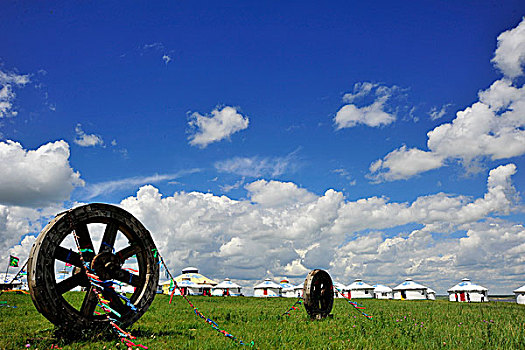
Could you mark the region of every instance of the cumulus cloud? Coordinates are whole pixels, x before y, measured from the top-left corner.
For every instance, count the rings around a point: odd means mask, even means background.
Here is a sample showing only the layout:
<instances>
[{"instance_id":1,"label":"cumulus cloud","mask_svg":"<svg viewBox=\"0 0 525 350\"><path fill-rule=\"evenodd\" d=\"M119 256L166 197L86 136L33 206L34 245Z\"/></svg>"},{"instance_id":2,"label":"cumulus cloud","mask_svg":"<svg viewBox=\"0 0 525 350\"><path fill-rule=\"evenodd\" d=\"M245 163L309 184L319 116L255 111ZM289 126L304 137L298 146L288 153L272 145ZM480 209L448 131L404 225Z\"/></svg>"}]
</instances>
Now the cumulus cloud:
<instances>
[{"instance_id":1,"label":"cumulus cloud","mask_svg":"<svg viewBox=\"0 0 525 350\"><path fill-rule=\"evenodd\" d=\"M496 51L492 61L494 64L506 77L513 78L523 75L523 71L522 67L525 62L525 17L517 27L502 33L497 38L498 42Z\"/></svg>"},{"instance_id":2,"label":"cumulus cloud","mask_svg":"<svg viewBox=\"0 0 525 350\"><path fill-rule=\"evenodd\" d=\"M76 137L74 140L74 143L82 147L93 147L98 145L103 146L104 146L104 142L101 136L94 134L87 134L83 131L82 126L80 123L75 127Z\"/></svg>"},{"instance_id":3,"label":"cumulus cloud","mask_svg":"<svg viewBox=\"0 0 525 350\"><path fill-rule=\"evenodd\" d=\"M525 86L516 86L509 78L505 77L494 82L489 88L478 93L479 100L462 111L458 111L455 118L452 122L439 125L427 134L427 143L428 151L412 148L408 149L404 146L389 153L381 160L373 162L370 168L370 177L377 181L389 181L403 179L429 170L438 168L446 164L446 160L458 160L469 170L480 161L487 158L493 160L507 159L525 154ZM516 57L506 53L508 49L503 49L495 54L494 62L510 77L516 77L523 72L515 69L523 64L522 53ZM519 53L525 45L525 19L518 27L504 33L498 37L498 48L515 47ZM400 168L407 166L411 167L406 171ZM502 60L505 56L509 60Z\"/></svg>"},{"instance_id":4,"label":"cumulus cloud","mask_svg":"<svg viewBox=\"0 0 525 350\"><path fill-rule=\"evenodd\" d=\"M421 172L438 168L443 165L444 157L433 153L420 150L416 148L407 149L405 145L391 152L383 159L377 160L370 165L370 173L379 173L376 175L370 178L377 182L386 181L390 181L402 179L406 179ZM382 172L378 170L388 169L388 171Z\"/></svg>"},{"instance_id":5,"label":"cumulus cloud","mask_svg":"<svg viewBox=\"0 0 525 350\"><path fill-rule=\"evenodd\" d=\"M348 93L343 96L343 101L349 103L343 106L336 114L334 118L334 122L337 130L356 126L362 124L372 127L377 127L390 124L396 120L396 115L388 110L387 102L398 89L396 86L392 87L387 87L382 85L365 82L355 84L353 93ZM370 96L374 96L374 100L371 104L360 107L353 103Z\"/></svg>"},{"instance_id":6,"label":"cumulus cloud","mask_svg":"<svg viewBox=\"0 0 525 350\"><path fill-rule=\"evenodd\" d=\"M219 141L228 138L233 134L247 128L249 123L249 119L238 112L236 108L226 106L221 109L217 108L212 111L210 116L201 115L196 112L190 116L188 124L191 129L191 133L189 137L189 141L190 145L205 148L211 143Z\"/></svg>"},{"instance_id":7,"label":"cumulus cloud","mask_svg":"<svg viewBox=\"0 0 525 350\"><path fill-rule=\"evenodd\" d=\"M14 88L22 87L31 81L30 80L29 75L21 75L11 72L4 72L0 69L0 118L12 116L17 116L17 111L13 110L13 102L16 97L14 90Z\"/></svg>"},{"instance_id":8,"label":"cumulus cloud","mask_svg":"<svg viewBox=\"0 0 525 350\"><path fill-rule=\"evenodd\" d=\"M35 150L25 150L20 143L8 140L0 143L0 164L6 165L0 168L0 204L24 206L39 206L62 202L68 200L73 189L85 184L80 178L80 174L72 169L69 163L69 145L64 141L51 142L41 146Z\"/></svg>"},{"instance_id":9,"label":"cumulus cloud","mask_svg":"<svg viewBox=\"0 0 525 350\"><path fill-rule=\"evenodd\" d=\"M248 177L277 177L289 171L294 171L297 166L295 159L295 152L293 152L284 157L236 157L222 161L218 161L214 165L217 171L235 174Z\"/></svg>"},{"instance_id":10,"label":"cumulus cloud","mask_svg":"<svg viewBox=\"0 0 525 350\"><path fill-rule=\"evenodd\" d=\"M357 276L365 276L373 282L395 284L408 274L425 281L432 282L433 289L447 288L450 281L442 279L443 271L450 270L461 261L460 271L474 277L482 274L474 262L467 259L472 253L471 246L486 248L488 256L506 257L523 268L523 262L516 259L523 248L518 242L522 237L523 228L516 228L510 233L505 233L511 224L497 217L510 213L517 208L517 196L511 180L517 169L512 163L492 169L488 177L486 194L478 198L440 193L420 197L412 202L391 202L387 198L371 197L348 202L339 191L329 190L319 196L288 182L259 180L246 185L248 200L234 200L225 196L196 192L178 192L171 196L164 196L154 187L149 185L140 188L136 195L124 200L119 204L139 218L151 232L170 266L177 270L189 265L196 265L206 274L219 279L226 276L245 281L244 285L267 276L288 276L297 284L309 269L323 267L328 269L334 278L348 282ZM414 224L420 228L393 236L388 236L385 230ZM487 237L486 228L495 223L500 227L489 234L493 244L479 242L480 237ZM450 234L465 231L460 239ZM448 274L447 278L455 281L459 277ZM502 251L497 243L506 241ZM511 268L506 262L502 269Z\"/></svg>"}]
</instances>

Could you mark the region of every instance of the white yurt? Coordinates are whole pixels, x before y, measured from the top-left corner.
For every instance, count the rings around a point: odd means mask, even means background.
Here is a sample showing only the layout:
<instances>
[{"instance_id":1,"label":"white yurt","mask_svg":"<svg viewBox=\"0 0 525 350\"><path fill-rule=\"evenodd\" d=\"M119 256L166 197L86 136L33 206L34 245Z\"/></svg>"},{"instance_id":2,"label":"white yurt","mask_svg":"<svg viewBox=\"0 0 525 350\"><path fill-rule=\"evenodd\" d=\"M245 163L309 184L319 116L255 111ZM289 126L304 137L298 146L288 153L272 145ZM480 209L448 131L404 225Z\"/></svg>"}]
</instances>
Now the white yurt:
<instances>
[{"instance_id":1,"label":"white yurt","mask_svg":"<svg viewBox=\"0 0 525 350\"><path fill-rule=\"evenodd\" d=\"M219 283L199 273L198 269L194 267L187 267L182 270L182 274L174 277L174 279L180 287L182 281L190 281L200 286L196 287L196 291L201 290L200 294L207 295L211 295L211 288ZM173 283L169 280L162 284L162 289L164 294L171 294ZM199 292L196 293L199 294Z\"/></svg>"},{"instance_id":2,"label":"white yurt","mask_svg":"<svg viewBox=\"0 0 525 350\"><path fill-rule=\"evenodd\" d=\"M433 289L429 288L427 288L427 299L430 300L435 300L436 298L436 293Z\"/></svg>"},{"instance_id":3,"label":"white yurt","mask_svg":"<svg viewBox=\"0 0 525 350\"><path fill-rule=\"evenodd\" d=\"M341 283L337 282L335 282L333 283L334 289L334 298L343 298L347 296L347 287Z\"/></svg>"},{"instance_id":4,"label":"white yurt","mask_svg":"<svg viewBox=\"0 0 525 350\"><path fill-rule=\"evenodd\" d=\"M516 295L516 302L519 304L525 304L525 285L513 291Z\"/></svg>"},{"instance_id":5,"label":"white yurt","mask_svg":"<svg viewBox=\"0 0 525 350\"><path fill-rule=\"evenodd\" d=\"M392 288L389 287L384 285L378 284L374 285L373 284L374 289L373 294L374 292L374 298L379 299L392 299L393 297L393 293Z\"/></svg>"},{"instance_id":6,"label":"white yurt","mask_svg":"<svg viewBox=\"0 0 525 350\"><path fill-rule=\"evenodd\" d=\"M422 285L415 282L410 278L407 278L406 280L394 288L393 289L393 299L400 300L427 300L427 290L428 288Z\"/></svg>"},{"instance_id":7,"label":"white yurt","mask_svg":"<svg viewBox=\"0 0 525 350\"><path fill-rule=\"evenodd\" d=\"M213 286L212 295L215 296L240 296L242 295L241 290L241 286L233 282L228 278L225 278L224 280L214 287Z\"/></svg>"},{"instance_id":8,"label":"white yurt","mask_svg":"<svg viewBox=\"0 0 525 350\"><path fill-rule=\"evenodd\" d=\"M348 293L347 297L351 299L364 298L372 298L374 297L373 290L374 292L374 287L364 282L360 279L356 279L353 283L347 286L346 289Z\"/></svg>"},{"instance_id":9,"label":"white yurt","mask_svg":"<svg viewBox=\"0 0 525 350\"><path fill-rule=\"evenodd\" d=\"M292 298L296 297L294 290L295 285L291 284L288 279L284 278L284 279L280 281L280 285L282 288L282 294L281 294L283 297Z\"/></svg>"},{"instance_id":10,"label":"white yurt","mask_svg":"<svg viewBox=\"0 0 525 350\"><path fill-rule=\"evenodd\" d=\"M300 298L300 297L302 298L303 297L303 293L304 283L300 283L294 287L294 291L295 297Z\"/></svg>"},{"instance_id":11,"label":"white yurt","mask_svg":"<svg viewBox=\"0 0 525 350\"><path fill-rule=\"evenodd\" d=\"M469 278L464 278L461 282L457 284L448 290L449 296L449 301L460 302L488 302L488 289L484 287L475 284L471 282Z\"/></svg>"},{"instance_id":12,"label":"white yurt","mask_svg":"<svg viewBox=\"0 0 525 350\"><path fill-rule=\"evenodd\" d=\"M270 278L266 278L263 282L255 286L254 287L254 297L280 297L282 292L282 287L278 284L272 281L271 280Z\"/></svg>"}]
</instances>

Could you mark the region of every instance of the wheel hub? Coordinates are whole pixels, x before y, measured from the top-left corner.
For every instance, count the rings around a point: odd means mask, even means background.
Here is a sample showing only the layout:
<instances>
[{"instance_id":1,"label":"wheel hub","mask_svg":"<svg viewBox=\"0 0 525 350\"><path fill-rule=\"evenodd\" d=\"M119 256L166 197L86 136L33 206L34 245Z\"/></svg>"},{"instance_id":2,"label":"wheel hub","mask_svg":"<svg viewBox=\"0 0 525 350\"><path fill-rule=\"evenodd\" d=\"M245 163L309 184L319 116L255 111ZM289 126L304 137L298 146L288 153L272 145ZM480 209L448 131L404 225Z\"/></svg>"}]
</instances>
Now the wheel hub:
<instances>
[{"instance_id":1,"label":"wheel hub","mask_svg":"<svg viewBox=\"0 0 525 350\"><path fill-rule=\"evenodd\" d=\"M91 267L95 272L95 273L100 279L105 280L112 279L120 269L120 261L117 256L116 256L110 252L102 252L94 257L91 263Z\"/></svg>"}]
</instances>

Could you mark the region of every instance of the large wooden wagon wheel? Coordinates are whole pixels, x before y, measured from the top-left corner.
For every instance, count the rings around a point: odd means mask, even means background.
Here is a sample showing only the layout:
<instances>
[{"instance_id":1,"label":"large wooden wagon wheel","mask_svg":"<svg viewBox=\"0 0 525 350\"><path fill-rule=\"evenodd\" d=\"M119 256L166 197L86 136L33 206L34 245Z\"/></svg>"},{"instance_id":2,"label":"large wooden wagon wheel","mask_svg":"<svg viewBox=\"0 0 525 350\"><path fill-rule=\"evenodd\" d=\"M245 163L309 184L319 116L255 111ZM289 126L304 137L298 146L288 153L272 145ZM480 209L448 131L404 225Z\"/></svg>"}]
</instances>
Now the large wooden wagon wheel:
<instances>
[{"instance_id":1,"label":"large wooden wagon wheel","mask_svg":"<svg viewBox=\"0 0 525 350\"><path fill-rule=\"evenodd\" d=\"M334 297L332 280L329 274L323 270L317 269L311 271L306 277L303 288L304 305L309 316L313 319L320 319L329 315L332 309Z\"/></svg>"},{"instance_id":2,"label":"large wooden wagon wheel","mask_svg":"<svg viewBox=\"0 0 525 350\"><path fill-rule=\"evenodd\" d=\"M95 203L81 206L59 214L44 228L33 245L28 262L28 282L31 296L36 307L49 321L61 328L69 329L77 333L83 330L103 327L108 324L107 317L101 309L96 310L99 300L86 274L86 268L82 265L83 260L101 280L111 280L134 289L128 303L109 291L101 293L105 300L109 300L109 306L119 314L112 313L111 317L120 322L121 326L129 326L140 318L152 303L157 290L159 275L159 268L155 245L149 232L138 220L125 210L112 205ZM57 281L55 267L58 262L63 265L67 263L74 266L70 277ZM68 292L81 286L85 292L81 304L77 301L76 305L65 298ZM94 246L93 240L95 228L98 228L99 235L103 226L103 233L100 245ZM73 242L76 234L81 251L74 247L64 248L65 242ZM130 270L122 266L127 261L136 261L138 269ZM117 241L122 242L127 240L127 244L121 249L115 251L114 246Z\"/></svg>"}]
</instances>

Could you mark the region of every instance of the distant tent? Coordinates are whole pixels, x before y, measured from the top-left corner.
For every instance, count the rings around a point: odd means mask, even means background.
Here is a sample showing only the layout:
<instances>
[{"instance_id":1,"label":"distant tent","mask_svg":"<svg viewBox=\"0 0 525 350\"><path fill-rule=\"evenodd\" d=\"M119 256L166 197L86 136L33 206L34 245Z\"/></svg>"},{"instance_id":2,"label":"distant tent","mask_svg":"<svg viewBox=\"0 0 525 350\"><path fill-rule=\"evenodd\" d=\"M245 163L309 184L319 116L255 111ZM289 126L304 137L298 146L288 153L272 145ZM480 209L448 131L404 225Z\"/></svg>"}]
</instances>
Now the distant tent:
<instances>
[{"instance_id":1,"label":"distant tent","mask_svg":"<svg viewBox=\"0 0 525 350\"><path fill-rule=\"evenodd\" d=\"M377 299L392 299L393 297L393 293L392 288L389 287L384 285L378 284L374 285L373 284L374 289L373 294L374 292L374 297Z\"/></svg>"},{"instance_id":2,"label":"distant tent","mask_svg":"<svg viewBox=\"0 0 525 350\"><path fill-rule=\"evenodd\" d=\"M225 278L225 280L214 287L213 288L212 295L215 296L240 296L242 295L241 290L241 286L233 282L228 278Z\"/></svg>"},{"instance_id":3,"label":"distant tent","mask_svg":"<svg viewBox=\"0 0 525 350\"><path fill-rule=\"evenodd\" d=\"M474 284L467 278L463 278L461 282L457 284L448 290L449 296L449 301L458 302L488 302L488 289L484 287Z\"/></svg>"},{"instance_id":4,"label":"distant tent","mask_svg":"<svg viewBox=\"0 0 525 350\"><path fill-rule=\"evenodd\" d=\"M346 290L348 290L348 295L347 297L352 299L363 298L372 298L374 297L373 293L374 289L374 287L364 282L360 279L356 279L354 282L346 287Z\"/></svg>"},{"instance_id":5,"label":"distant tent","mask_svg":"<svg viewBox=\"0 0 525 350\"><path fill-rule=\"evenodd\" d=\"M343 298L347 296L347 294L346 294L348 290L346 286L341 283L337 282L335 282L333 283L334 291L334 298Z\"/></svg>"},{"instance_id":6,"label":"distant tent","mask_svg":"<svg viewBox=\"0 0 525 350\"><path fill-rule=\"evenodd\" d=\"M430 300L435 300L436 298L436 293L433 289L429 288L427 288L427 299Z\"/></svg>"},{"instance_id":7,"label":"distant tent","mask_svg":"<svg viewBox=\"0 0 525 350\"><path fill-rule=\"evenodd\" d=\"M194 288L196 295L210 295L212 287L219 283L199 273L197 268L193 267L188 267L182 270L182 274L174 278L180 288L180 283L183 281L190 281L199 286ZM164 294L171 294L172 286L173 288L172 282L168 280L162 284L162 289ZM175 295L178 295L177 292L175 292Z\"/></svg>"},{"instance_id":8,"label":"distant tent","mask_svg":"<svg viewBox=\"0 0 525 350\"><path fill-rule=\"evenodd\" d=\"M525 285L513 291L516 295L516 302L519 304L525 304Z\"/></svg>"},{"instance_id":9,"label":"distant tent","mask_svg":"<svg viewBox=\"0 0 525 350\"><path fill-rule=\"evenodd\" d=\"M282 288L282 296L285 297L292 298L296 297L296 294L294 292L294 285L289 283L289 282L286 278L280 281L280 285Z\"/></svg>"},{"instance_id":10,"label":"distant tent","mask_svg":"<svg viewBox=\"0 0 525 350\"><path fill-rule=\"evenodd\" d=\"M266 278L263 282L255 286L254 287L254 296L257 297L280 297L282 292L282 287L278 284L272 281L271 280L270 278Z\"/></svg>"},{"instance_id":11,"label":"distant tent","mask_svg":"<svg viewBox=\"0 0 525 350\"><path fill-rule=\"evenodd\" d=\"M2 277L0 281L0 290L28 290L27 281L24 284L21 277L19 275L17 279L14 279L15 275L16 274L7 274L1 273Z\"/></svg>"},{"instance_id":12,"label":"distant tent","mask_svg":"<svg viewBox=\"0 0 525 350\"><path fill-rule=\"evenodd\" d=\"M394 288L393 289L394 294L393 298L399 300L427 300L427 290L428 288L422 285L415 282L410 278L407 278L406 280Z\"/></svg>"},{"instance_id":13,"label":"distant tent","mask_svg":"<svg viewBox=\"0 0 525 350\"><path fill-rule=\"evenodd\" d=\"M294 291L295 297L303 297L303 293L304 283L300 283L294 287Z\"/></svg>"}]
</instances>

